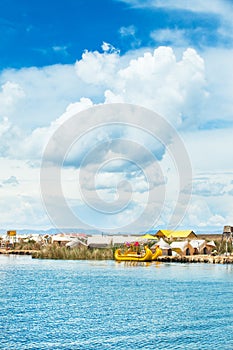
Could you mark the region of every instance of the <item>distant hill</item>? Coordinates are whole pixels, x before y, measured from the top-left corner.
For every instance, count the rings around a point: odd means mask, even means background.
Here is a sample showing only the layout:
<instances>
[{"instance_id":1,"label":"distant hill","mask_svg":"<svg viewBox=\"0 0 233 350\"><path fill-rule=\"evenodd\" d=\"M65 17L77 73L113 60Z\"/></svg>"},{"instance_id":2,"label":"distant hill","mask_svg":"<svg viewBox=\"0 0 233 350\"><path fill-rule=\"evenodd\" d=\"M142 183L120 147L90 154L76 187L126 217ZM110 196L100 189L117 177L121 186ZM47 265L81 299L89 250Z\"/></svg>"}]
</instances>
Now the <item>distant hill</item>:
<instances>
[{"instance_id":1,"label":"distant hill","mask_svg":"<svg viewBox=\"0 0 233 350\"><path fill-rule=\"evenodd\" d=\"M94 229L72 228L65 228L61 229L51 228L46 230L28 229L19 229L12 227L9 229L16 229L17 233L20 234L47 234L52 235L58 233L83 233L91 235L104 234L113 234L106 231L105 232ZM197 228L197 229L192 228L192 229L198 236L201 235L221 235L222 233L222 229L205 229L201 230ZM135 234L142 235L146 233L148 233L154 235L160 228L155 228L157 229L152 229L145 232L146 231L139 232L139 233L135 231L130 233L126 232L122 232L114 233L115 235L119 234ZM8 229L0 229L0 234L2 235L6 234L7 230ZM186 228L181 228L184 229L188 229Z\"/></svg>"},{"instance_id":2,"label":"distant hill","mask_svg":"<svg viewBox=\"0 0 233 350\"><path fill-rule=\"evenodd\" d=\"M45 230L27 229L18 229L16 228L17 233L20 234L47 234L51 235L59 233L82 233L94 235L95 234L102 234L102 232L93 229L93 230L80 229L68 228L60 229L52 228ZM7 230L3 229L0 229L0 234L2 235L6 234Z\"/></svg>"}]
</instances>

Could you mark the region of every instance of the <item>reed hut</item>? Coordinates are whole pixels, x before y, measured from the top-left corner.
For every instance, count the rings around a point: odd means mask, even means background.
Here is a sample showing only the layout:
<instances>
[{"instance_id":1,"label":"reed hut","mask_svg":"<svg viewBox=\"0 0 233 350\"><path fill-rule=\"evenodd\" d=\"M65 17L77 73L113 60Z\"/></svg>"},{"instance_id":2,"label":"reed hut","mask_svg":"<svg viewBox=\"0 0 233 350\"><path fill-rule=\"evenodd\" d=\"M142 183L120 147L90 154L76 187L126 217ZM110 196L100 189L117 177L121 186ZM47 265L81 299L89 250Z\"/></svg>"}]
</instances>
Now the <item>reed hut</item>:
<instances>
[{"instance_id":1,"label":"reed hut","mask_svg":"<svg viewBox=\"0 0 233 350\"><path fill-rule=\"evenodd\" d=\"M72 240L69 235L63 234L65 233L59 233L61 234L56 234L51 236L51 242L54 244L58 244L60 246L64 246Z\"/></svg>"},{"instance_id":2,"label":"reed hut","mask_svg":"<svg viewBox=\"0 0 233 350\"><path fill-rule=\"evenodd\" d=\"M172 251L173 251L179 255L184 256L189 255L193 255L194 253L194 249L188 240L184 241L175 241L170 244Z\"/></svg>"},{"instance_id":3,"label":"reed hut","mask_svg":"<svg viewBox=\"0 0 233 350\"><path fill-rule=\"evenodd\" d=\"M162 251L162 255L165 256L171 256L172 254L172 249L170 245L165 241L164 242L163 238L160 238L160 240L154 244L151 248L153 250L154 248L155 250L158 245L159 247Z\"/></svg>"},{"instance_id":4,"label":"reed hut","mask_svg":"<svg viewBox=\"0 0 233 350\"><path fill-rule=\"evenodd\" d=\"M206 245L206 241L202 239L198 240L191 240L190 243L191 247L192 245L193 251L193 255L201 254L205 254L203 252L205 249Z\"/></svg>"}]
</instances>

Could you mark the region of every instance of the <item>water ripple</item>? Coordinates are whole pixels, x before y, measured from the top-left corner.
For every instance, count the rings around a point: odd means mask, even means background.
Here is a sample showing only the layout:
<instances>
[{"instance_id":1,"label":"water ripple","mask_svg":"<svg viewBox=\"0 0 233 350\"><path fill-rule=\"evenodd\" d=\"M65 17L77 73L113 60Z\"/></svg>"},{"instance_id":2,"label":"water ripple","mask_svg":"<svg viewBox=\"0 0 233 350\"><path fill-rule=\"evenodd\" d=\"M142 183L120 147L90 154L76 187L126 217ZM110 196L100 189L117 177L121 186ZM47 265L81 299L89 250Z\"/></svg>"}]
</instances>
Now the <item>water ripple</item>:
<instances>
[{"instance_id":1,"label":"water ripple","mask_svg":"<svg viewBox=\"0 0 233 350\"><path fill-rule=\"evenodd\" d=\"M189 264L141 264L132 266L108 261L67 261L35 260L28 257L10 257L0 256L0 349L33 350L54 349L77 350L140 349L205 349L233 349L233 314L231 310L233 299L233 267L221 265Z\"/></svg>"}]
</instances>

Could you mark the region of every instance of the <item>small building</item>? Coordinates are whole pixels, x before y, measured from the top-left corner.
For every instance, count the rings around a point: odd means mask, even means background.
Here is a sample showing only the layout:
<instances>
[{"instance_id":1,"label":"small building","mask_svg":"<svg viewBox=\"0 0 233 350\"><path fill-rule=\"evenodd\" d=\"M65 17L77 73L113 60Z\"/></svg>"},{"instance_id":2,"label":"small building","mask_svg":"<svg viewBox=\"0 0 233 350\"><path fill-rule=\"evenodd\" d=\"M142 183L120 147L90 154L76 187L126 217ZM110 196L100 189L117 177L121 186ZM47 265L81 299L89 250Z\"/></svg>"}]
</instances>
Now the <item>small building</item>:
<instances>
[{"instance_id":1,"label":"small building","mask_svg":"<svg viewBox=\"0 0 233 350\"><path fill-rule=\"evenodd\" d=\"M116 247L117 246L121 246L127 243L132 243L137 241L139 242L143 241L143 238L138 236L126 235L116 235L112 236L112 245Z\"/></svg>"},{"instance_id":2,"label":"small building","mask_svg":"<svg viewBox=\"0 0 233 350\"><path fill-rule=\"evenodd\" d=\"M170 245L166 242L162 239L164 238L160 238L160 240L154 244L151 248L151 249L155 249L158 245L159 247L162 251L162 255L165 256L171 256L172 254L172 249Z\"/></svg>"},{"instance_id":3,"label":"small building","mask_svg":"<svg viewBox=\"0 0 233 350\"><path fill-rule=\"evenodd\" d=\"M194 250L193 253L193 255L202 254L206 254L205 250L206 246L206 241L202 239L198 240L199 239L195 240L191 240L190 243L190 244Z\"/></svg>"},{"instance_id":4,"label":"small building","mask_svg":"<svg viewBox=\"0 0 233 350\"><path fill-rule=\"evenodd\" d=\"M82 233L58 233L54 235L51 235L51 243L56 243L61 246L63 246L72 241L76 239L83 241L85 244L87 240L87 235Z\"/></svg>"},{"instance_id":5,"label":"small building","mask_svg":"<svg viewBox=\"0 0 233 350\"><path fill-rule=\"evenodd\" d=\"M72 240L69 235L63 234L65 233L59 233L61 234L56 234L51 236L51 241L54 245L54 243L59 245L60 246L64 246Z\"/></svg>"},{"instance_id":6,"label":"small building","mask_svg":"<svg viewBox=\"0 0 233 350\"><path fill-rule=\"evenodd\" d=\"M216 250L216 246L214 242L215 241L209 241L211 242L206 242L206 247L204 248L206 248L204 253L202 254L210 254L214 251L212 250Z\"/></svg>"},{"instance_id":7,"label":"small building","mask_svg":"<svg viewBox=\"0 0 233 350\"><path fill-rule=\"evenodd\" d=\"M194 253L194 249L188 240L184 241L173 241L170 245L173 251L179 255L183 256L188 255L193 255Z\"/></svg>"},{"instance_id":8,"label":"small building","mask_svg":"<svg viewBox=\"0 0 233 350\"><path fill-rule=\"evenodd\" d=\"M222 237L222 241L223 240L225 239L228 243L228 241L232 242L233 240L233 226L232 226L226 225L228 226L224 226Z\"/></svg>"},{"instance_id":9,"label":"small building","mask_svg":"<svg viewBox=\"0 0 233 350\"><path fill-rule=\"evenodd\" d=\"M170 245L173 251L180 255L195 255L200 254L207 255L212 253L212 252L216 247L214 242L213 241L209 242L207 242L204 240L188 240L184 241L173 241Z\"/></svg>"},{"instance_id":10,"label":"small building","mask_svg":"<svg viewBox=\"0 0 233 350\"><path fill-rule=\"evenodd\" d=\"M204 240L191 240L190 243L194 250L193 254L201 254L206 255L211 254L214 249L216 249L216 245L215 245L214 241L207 242Z\"/></svg>"},{"instance_id":11,"label":"small building","mask_svg":"<svg viewBox=\"0 0 233 350\"><path fill-rule=\"evenodd\" d=\"M227 226L224 226L223 233L228 233L229 234L233 233L233 227L229 225L225 225Z\"/></svg>"},{"instance_id":12,"label":"small building","mask_svg":"<svg viewBox=\"0 0 233 350\"><path fill-rule=\"evenodd\" d=\"M7 241L9 245L14 245L17 241L17 235L16 230L8 230L7 233Z\"/></svg>"},{"instance_id":13,"label":"small building","mask_svg":"<svg viewBox=\"0 0 233 350\"><path fill-rule=\"evenodd\" d=\"M164 238L168 239L172 241L173 240L178 240L185 239L183 240L192 239L197 239L197 235L191 230L182 230L178 231L168 230L159 230L156 234L156 236L160 238Z\"/></svg>"},{"instance_id":14,"label":"small building","mask_svg":"<svg viewBox=\"0 0 233 350\"><path fill-rule=\"evenodd\" d=\"M111 236L101 235L95 235L88 237L87 242L87 246L90 248L108 248L112 246L112 238Z\"/></svg>"},{"instance_id":15,"label":"small building","mask_svg":"<svg viewBox=\"0 0 233 350\"><path fill-rule=\"evenodd\" d=\"M83 246L87 246L86 241L82 240L84 239L79 238L75 237L77 238L73 238L70 242L66 243L66 247L71 249Z\"/></svg>"}]
</instances>

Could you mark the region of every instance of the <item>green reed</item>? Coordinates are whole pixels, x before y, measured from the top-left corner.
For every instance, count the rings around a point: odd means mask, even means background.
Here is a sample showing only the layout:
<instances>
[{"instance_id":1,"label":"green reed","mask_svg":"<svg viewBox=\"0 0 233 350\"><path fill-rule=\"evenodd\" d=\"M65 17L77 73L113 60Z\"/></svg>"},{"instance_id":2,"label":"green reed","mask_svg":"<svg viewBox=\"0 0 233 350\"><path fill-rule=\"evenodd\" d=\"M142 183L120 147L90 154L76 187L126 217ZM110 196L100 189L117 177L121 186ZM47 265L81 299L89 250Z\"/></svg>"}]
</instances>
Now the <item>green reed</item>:
<instances>
[{"instance_id":1,"label":"green reed","mask_svg":"<svg viewBox=\"0 0 233 350\"><path fill-rule=\"evenodd\" d=\"M113 258L113 251L111 248L107 249L92 249L85 247L79 247L71 249L66 247L62 247L54 245L49 245L44 247L40 250L32 254L33 259L34 258L45 259L51 259L74 260L112 260Z\"/></svg>"}]
</instances>

